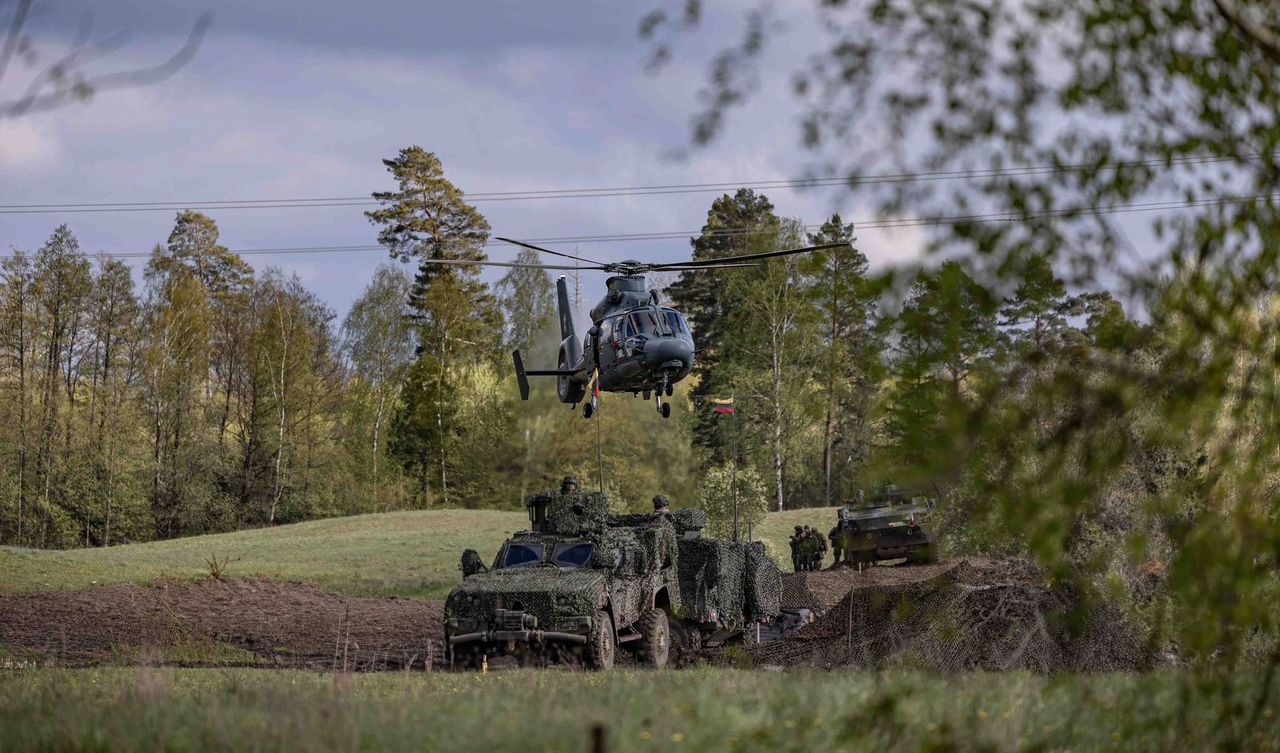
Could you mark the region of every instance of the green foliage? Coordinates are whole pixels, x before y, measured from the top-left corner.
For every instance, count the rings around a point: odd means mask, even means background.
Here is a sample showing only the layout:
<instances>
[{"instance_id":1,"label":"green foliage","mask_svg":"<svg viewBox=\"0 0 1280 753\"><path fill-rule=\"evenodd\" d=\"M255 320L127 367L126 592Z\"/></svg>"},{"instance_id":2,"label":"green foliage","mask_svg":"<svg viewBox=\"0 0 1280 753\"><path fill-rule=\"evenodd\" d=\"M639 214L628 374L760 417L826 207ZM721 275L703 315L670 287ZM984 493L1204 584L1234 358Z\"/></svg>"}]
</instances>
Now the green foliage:
<instances>
[{"instance_id":1,"label":"green foliage","mask_svg":"<svg viewBox=\"0 0 1280 753\"><path fill-rule=\"evenodd\" d=\"M701 508L707 515L706 536L730 539L734 536L735 514L739 537L746 540L748 528L755 529L764 521L769 507L769 496L767 487L753 467L735 467L732 462L708 468L704 473L698 485L696 506Z\"/></svg>"},{"instance_id":2,"label":"green foliage","mask_svg":"<svg viewBox=\"0 0 1280 753\"><path fill-rule=\"evenodd\" d=\"M224 746L231 733L237 746L261 750L513 751L590 749L594 727L602 728L607 750L780 751L791 753L816 750L945 751L1245 749L1274 752L1280 732L1276 703L1261 694L1264 679L1250 672L1232 684L1239 700L1231 705L1179 674L1041 676L1013 673L970 674L944 677L906 673L753 672L706 668L658 673L623 669L595 674L517 670L488 673L370 673L340 677L311 671L148 669L16 670L0 673L0 744L7 750L102 747L114 750L201 749ZM1186 714L1174 716L1182 697ZM1246 704L1263 698L1256 711Z\"/></svg>"},{"instance_id":3,"label":"green foliage","mask_svg":"<svg viewBox=\"0 0 1280 753\"><path fill-rule=\"evenodd\" d=\"M708 398L723 392L725 380L717 376L717 367L722 358L722 350L730 344L735 330L729 315L744 302L741 297L741 283L731 287L736 270L715 270L684 273L666 290L673 304L684 313L697 340L699 348L692 377L696 380L691 395L699 409ZM697 261L772 250L776 240L780 222L769 199L749 189L741 189L732 196L727 194L713 201L700 235L692 241L692 258ZM729 449L730 440L707 411L701 410L695 414L694 443L714 461L724 460Z\"/></svg>"},{"instance_id":4,"label":"green foliage","mask_svg":"<svg viewBox=\"0 0 1280 753\"><path fill-rule=\"evenodd\" d=\"M499 281L496 288L504 317L508 327L507 349L529 352L544 329L556 316L555 294L549 274L544 270L527 267L512 267ZM538 253L530 249L521 249L515 260L516 264L536 265L542 261Z\"/></svg>"},{"instance_id":5,"label":"green foliage","mask_svg":"<svg viewBox=\"0 0 1280 753\"><path fill-rule=\"evenodd\" d=\"M847 176L863 202L888 213L949 217L931 236L931 249L966 259L978 287L1008 296L1003 311L1014 346L990 373L977 361L934 360L956 377L945 399L921 352L921 367L898 376L898 389L920 394L918 419L946 399L920 460L953 482L948 501L972 546L1024 550L1091 592L1118 590L1149 615L1155 642L1223 675L1258 661L1280 666L1280 615L1275 611L1280 533L1275 524L1276 427L1269 423L1277 393L1274 300L1280 232L1276 202L1280 133L1279 5L1247 0L1094 0L956 4L945 0L885 0L820 4L827 44L795 78L805 137L825 171ZM694 139L714 138L728 111L748 95L770 31L757 17L750 35L718 56ZM955 353L976 354L987 349L962 342L979 330L958 325L972 308L954 298L929 320L956 317L955 333L931 338ZM1131 205L1168 200L1167 211L1122 220ZM1127 321L1103 285L1131 304L1149 327ZM662 15L645 27L659 37L684 25ZM876 172L893 173L893 182L858 180Z\"/></svg>"}]
</instances>

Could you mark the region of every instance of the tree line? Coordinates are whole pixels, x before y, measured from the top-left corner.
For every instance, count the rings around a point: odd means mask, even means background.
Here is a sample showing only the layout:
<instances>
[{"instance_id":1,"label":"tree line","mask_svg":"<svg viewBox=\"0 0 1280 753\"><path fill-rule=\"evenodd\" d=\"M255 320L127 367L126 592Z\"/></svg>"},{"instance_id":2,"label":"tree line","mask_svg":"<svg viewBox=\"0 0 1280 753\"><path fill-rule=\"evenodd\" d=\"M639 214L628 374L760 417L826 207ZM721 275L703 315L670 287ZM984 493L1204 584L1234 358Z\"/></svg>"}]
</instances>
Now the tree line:
<instances>
[{"instance_id":1,"label":"tree line","mask_svg":"<svg viewBox=\"0 0 1280 753\"><path fill-rule=\"evenodd\" d=\"M0 267L0 386L2 390L0 536L4 542L41 546L98 545L228 530L344 514L428 506L517 507L525 495L571 472L611 493L619 509L641 509L656 492L695 502L703 470L734 461L777 508L845 503L878 479L920 477L950 402L972 400L984 378L1066 340L1093 343L1106 316L1127 321L1108 295L1071 296L1046 262L1028 268L1023 283L1003 301L994 299L955 261L915 275L899 302L891 279L870 273L851 226L834 215L814 232L776 213L767 197L746 189L715 199L691 251L697 260L837 240L851 246L739 269L681 273L663 293L689 317L699 348L695 373L677 395L684 418L663 422L644 402L610 394L598 419L586 423L542 388L526 404L518 399L507 353L518 346L536 359L554 352L557 337L551 279L544 269L513 268L492 286L480 279L478 266L417 263L420 259L484 261L490 225L447 178L436 155L413 146L384 161L396 189L375 194L381 207L366 214L391 256L341 320L297 279L270 268L260 273L220 243L216 222L197 211L180 211L166 243L155 246L138 284L122 260L84 254L69 227L61 226L34 252L15 251ZM735 413L715 412L713 399L731 397ZM537 254L525 249L516 260L536 264Z\"/></svg>"}]
</instances>

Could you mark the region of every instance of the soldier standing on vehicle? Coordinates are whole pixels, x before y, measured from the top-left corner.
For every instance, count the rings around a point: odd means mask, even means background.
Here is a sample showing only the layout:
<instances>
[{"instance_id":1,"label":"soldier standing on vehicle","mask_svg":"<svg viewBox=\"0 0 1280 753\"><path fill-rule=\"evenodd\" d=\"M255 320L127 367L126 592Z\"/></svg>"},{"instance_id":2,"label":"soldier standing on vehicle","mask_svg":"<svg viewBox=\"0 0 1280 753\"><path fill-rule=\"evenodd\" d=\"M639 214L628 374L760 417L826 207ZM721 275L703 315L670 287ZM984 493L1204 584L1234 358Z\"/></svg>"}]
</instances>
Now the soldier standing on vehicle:
<instances>
[{"instance_id":1,"label":"soldier standing on vehicle","mask_svg":"<svg viewBox=\"0 0 1280 753\"><path fill-rule=\"evenodd\" d=\"M662 495L655 495L652 500L653 508L655 513L662 513L669 512L669 508L670 504L668 499Z\"/></svg>"},{"instance_id":2,"label":"soldier standing on vehicle","mask_svg":"<svg viewBox=\"0 0 1280 753\"><path fill-rule=\"evenodd\" d=\"M790 545L792 563L794 572L801 572L799 550L803 529L799 524L794 527L794 532L789 541Z\"/></svg>"},{"instance_id":3,"label":"soldier standing on vehicle","mask_svg":"<svg viewBox=\"0 0 1280 753\"><path fill-rule=\"evenodd\" d=\"M568 475L563 478L560 490L560 494L565 495L576 494L579 488L579 484L575 475Z\"/></svg>"}]
</instances>

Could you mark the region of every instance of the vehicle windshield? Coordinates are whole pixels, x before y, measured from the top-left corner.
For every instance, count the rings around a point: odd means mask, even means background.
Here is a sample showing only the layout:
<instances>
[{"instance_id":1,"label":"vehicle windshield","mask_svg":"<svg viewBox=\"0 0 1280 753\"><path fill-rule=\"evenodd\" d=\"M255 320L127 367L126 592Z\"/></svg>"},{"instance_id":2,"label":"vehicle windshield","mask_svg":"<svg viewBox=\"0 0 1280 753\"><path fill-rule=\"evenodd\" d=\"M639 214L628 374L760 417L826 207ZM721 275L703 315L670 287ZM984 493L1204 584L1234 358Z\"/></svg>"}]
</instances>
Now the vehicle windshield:
<instances>
[{"instance_id":1,"label":"vehicle windshield","mask_svg":"<svg viewBox=\"0 0 1280 753\"><path fill-rule=\"evenodd\" d=\"M524 567L539 564L543 559L544 548L542 544L521 544L513 543L508 546L502 565L503 568Z\"/></svg>"},{"instance_id":2,"label":"vehicle windshield","mask_svg":"<svg viewBox=\"0 0 1280 753\"><path fill-rule=\"evenodd\" d=\"M572 543L558 544L552 555L552 563L563 568L579 568L586 567L590 562L593 547L589 542Z\"/></svg>"}]
</instances>

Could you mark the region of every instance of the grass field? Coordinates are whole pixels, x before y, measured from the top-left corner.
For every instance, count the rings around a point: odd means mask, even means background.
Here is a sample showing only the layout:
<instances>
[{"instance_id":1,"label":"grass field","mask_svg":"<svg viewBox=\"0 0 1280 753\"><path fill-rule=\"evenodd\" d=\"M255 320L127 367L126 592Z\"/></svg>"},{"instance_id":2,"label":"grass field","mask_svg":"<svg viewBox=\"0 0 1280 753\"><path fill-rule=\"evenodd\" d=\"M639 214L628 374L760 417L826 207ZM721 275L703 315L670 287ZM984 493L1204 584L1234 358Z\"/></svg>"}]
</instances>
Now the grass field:
<instances>
[{"instance_id":1,"label":"grass field","mask_svg":"<svg viewBox=\"0 0 1280 753\"><path fill-rule=\"evenodd\" d=\"M437 673L351 675L243 670L144 669L0 671L0 750L238 750L589 751L593 726L602 726L608 751L981 751L1206 750L1222 748L1229 732L1218 702L1188 696L1185 718L1174 713L1180 680L1176 674L1075 676L1054 679L1022 674L971 674L948 679L914 674L788 674L710 670L652 673L632 671L604 675L554 671L509 671L485 675ZM1260 710L1239 741L1245 750L1277 750L1280 733L1274 703Z\"/></svg>"},{"instance_id":2,"label":"grass field","mask_svg":"<svg viewBox=\"0 0 1280 753\"><path fill-rule=\"evenodd\" d=\"M190 578L209 575L208 558L231 559L226 572L231 577L265 576L272 579L311 582L323 589L353 595L389 595L443 598L461 576L456 566L463 548L476 548L487 561L508 533L528 527L523 512L440 510L362 515L222 534L104 548L55 551L0 547L0 592L85 588L108 583L148 582L162 576ZM825 533L835 522L835 509L808 509L771 514L756 535L772 540L775 552L785 556L790 528L796 524L820 525Z\"/></svg>"},{"instance_id":3,"label":"grass field","mask_svg":"<svg viewBox=\"0 0 1280 753\"><path fill-rule=\"evenodd\" d=\"M609 751L907 751L1280 750L1279 693L1262 691L1262 673L1239 678L1229 695L1217 684L1199 686L1188 673L1041 676L1017 673L941 676L902 672L765 672L705 668L663 672L617 671L607 674L529 670L488 673L377 673L353 675L279 670L183 669L143 666L71 670L30 665L14 655L0 665L0 750L241 750L588 751L597 726ZM229 534L100 549L57 552L0 548L0 591L70 589L115 582L146 582L158 577L204 577L207 557L231 558L228 575L303 581L346 594L441 597L457 579L457 555L468 546L490 555L506 533L525 526L523 514L491 511L429 511L360 516ZM828 509L772 513L758 532L783 554L792 524L830 526L835 511Z\"/></svg>"}]
</instances>

